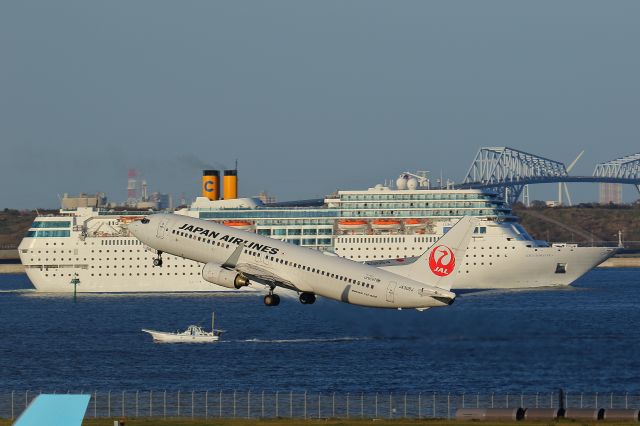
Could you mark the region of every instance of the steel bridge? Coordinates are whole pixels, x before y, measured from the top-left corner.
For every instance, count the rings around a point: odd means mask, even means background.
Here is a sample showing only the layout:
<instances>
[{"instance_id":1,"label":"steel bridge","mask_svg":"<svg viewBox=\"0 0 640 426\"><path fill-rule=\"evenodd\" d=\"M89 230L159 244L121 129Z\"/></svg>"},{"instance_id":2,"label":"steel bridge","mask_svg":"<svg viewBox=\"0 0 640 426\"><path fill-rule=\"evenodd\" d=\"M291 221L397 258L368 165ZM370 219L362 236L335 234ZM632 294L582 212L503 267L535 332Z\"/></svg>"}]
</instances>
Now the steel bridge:
<instances>
[{"instance_id":1,"label":"steel bridge","mask_svg":"<svg viewBox=\"0 0 640 426\"><path fill-rule=\"evenodd\" d=\"M640 193L640 152L602 163L597 164L591 176L573 176L568 174L567 168L564 163L508 147L484 147L479 150L462 183L455 187L461 189L481 189L503 194L505 200L511 204L515 203L521 195L526 185L537 184L581 182L627 184L634 185Z\"/></svg>"}]
</instances>

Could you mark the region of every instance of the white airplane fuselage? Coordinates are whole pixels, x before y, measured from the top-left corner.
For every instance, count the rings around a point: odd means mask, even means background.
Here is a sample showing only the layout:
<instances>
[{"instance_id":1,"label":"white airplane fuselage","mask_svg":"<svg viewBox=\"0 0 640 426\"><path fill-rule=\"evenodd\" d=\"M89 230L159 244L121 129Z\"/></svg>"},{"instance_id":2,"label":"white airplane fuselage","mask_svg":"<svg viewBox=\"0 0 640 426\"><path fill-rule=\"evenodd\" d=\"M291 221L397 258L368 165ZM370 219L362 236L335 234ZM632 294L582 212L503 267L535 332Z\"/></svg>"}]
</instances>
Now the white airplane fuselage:
<instances>
[{"instance_id":1,"label":"white airplane fuselage","mask_svg":"<svg viewBox=\"0 0 640 426\"><path fill-rule=\"evenodd\" d=\"M238 254L238 247L243 244L243 249L234 261L238 266L235 270L242 275L248 276L252 283L288 288L301 292L306 292L355 305L388 308L424 308L446 306L452 303L455 294L445 289L374 267L335 256L327 256L315 250L302 247L208 221L171 214L149 215L147 223L135 222L129 226L130 231L146 245L156 250L207 264L224 265L234 253ZM243 272L242 265L250 270L256 270L276 278L252 278L252 274ZM431 272L425 264L424 273L426 279Z\"/></svg>"}]
</instances>

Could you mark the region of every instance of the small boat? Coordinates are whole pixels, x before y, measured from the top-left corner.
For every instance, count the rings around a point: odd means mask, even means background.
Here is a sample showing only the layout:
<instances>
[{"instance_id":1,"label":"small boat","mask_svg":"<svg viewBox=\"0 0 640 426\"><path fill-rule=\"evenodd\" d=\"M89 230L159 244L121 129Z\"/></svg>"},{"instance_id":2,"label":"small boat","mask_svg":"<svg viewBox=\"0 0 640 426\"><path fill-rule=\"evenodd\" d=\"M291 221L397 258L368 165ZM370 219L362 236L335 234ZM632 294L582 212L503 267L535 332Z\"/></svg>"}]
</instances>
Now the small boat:
<instances>
[{"instance_id":1,"label":"small boat","mask_svg":"<svg viewBox=\"0 0 640 426\"><path fill-rule=\"evenodd\" d=\"M372 228L373 228L377 230L396 230L400 228L400 221L392 219L377 219L379 220L374 220L372 223Z\"/></svg>"},{"instance_id":2,"label":"small boat","mask_svg":"<svg viewBox=\"0 0 640 426\"><path fill-rule=\"evenodd\" d=\"M363 229L367 227L367 222L363 220L342 220L338 222L338 228L342 230L359 230Z\"/></svg>"},{"instance_id":3,"label":"small boat","mask_svg":"<svg viewBox=\"0 0 640 426\"><path fill-rule=\"evenodd\" d=\"M211 331L206 331L201 327L197 325L190 325L184 332L177 331L174 333L146 329L141 330L151 335L155 343L206 343L218 341L220 336L225 330L214 330L214 315L212 312L212 324Z\"/></svg>"},{"instance_id":4,"label":"small boat","mask_svg":"<svg viewBox=\"0 0 640 426\"><path fill-rule=\"evenodd\" d=\"M232 221L225 221L222 223L226 226L232 227L236 229L244 230L248 230L252 228L252 223L247 221L236 221L230 220Z\"/></svg>"}]
</instances>

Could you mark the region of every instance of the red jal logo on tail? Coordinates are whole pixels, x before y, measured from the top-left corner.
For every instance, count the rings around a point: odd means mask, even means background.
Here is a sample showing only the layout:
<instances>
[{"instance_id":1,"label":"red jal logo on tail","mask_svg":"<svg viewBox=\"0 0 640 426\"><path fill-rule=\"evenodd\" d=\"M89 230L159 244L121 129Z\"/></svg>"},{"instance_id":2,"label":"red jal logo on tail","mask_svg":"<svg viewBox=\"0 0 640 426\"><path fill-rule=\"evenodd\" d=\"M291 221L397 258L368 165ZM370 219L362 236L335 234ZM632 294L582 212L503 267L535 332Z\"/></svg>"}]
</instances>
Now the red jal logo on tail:
<instances>
[{"instance_id":1,"label":"red jal logo on tail","mask_svg":"<svg viewBox=\"0 0 640 426\"><path fill-rule=\"evenodd\" d=\"M431 250L429 258L429 267L434 274L441 277L447 276L453 272L455 265L455 257L453 252L448 246L440 245Z\"/></svg>"}]
</instances>

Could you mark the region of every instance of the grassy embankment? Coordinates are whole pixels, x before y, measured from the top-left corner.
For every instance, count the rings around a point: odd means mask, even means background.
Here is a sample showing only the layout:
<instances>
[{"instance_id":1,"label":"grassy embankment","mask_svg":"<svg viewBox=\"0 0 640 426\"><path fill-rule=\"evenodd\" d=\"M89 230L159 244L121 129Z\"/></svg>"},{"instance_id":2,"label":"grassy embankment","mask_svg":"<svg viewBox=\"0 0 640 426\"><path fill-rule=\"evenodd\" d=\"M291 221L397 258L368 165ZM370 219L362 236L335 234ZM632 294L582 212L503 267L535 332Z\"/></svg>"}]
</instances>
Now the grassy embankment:
<instances>
[{"instance_id":1,"label":"grassy embankment","mask_svg":"<svg viewBox=\"0 0 640 426\"><path fill-rule=\"evenodd\" d=\"M36 216L36 212L28 211L20 212L15 210L5 209L4 211L0 211L0 248L7 246L17 246L30 226Z\"/></svg>"},{"instance_id":2,"label":"grassy embankment","mask_svg":"<svg viewBox=\"0 0 640 426\"><path fill-rule=\"evenodd\" d=\"M623 241L634 242L640 242L640 206L589 206L542 208L525 208L517 205L513 212L521 218L522 225L534 238L556 242L571 242L586 243L608 241L617 242L619 229L623 232ZM640 248L640 243L634 245Z\"/></svg>"}]
</instances>

